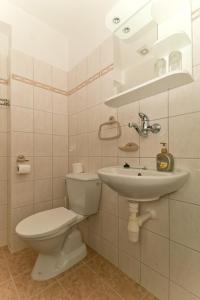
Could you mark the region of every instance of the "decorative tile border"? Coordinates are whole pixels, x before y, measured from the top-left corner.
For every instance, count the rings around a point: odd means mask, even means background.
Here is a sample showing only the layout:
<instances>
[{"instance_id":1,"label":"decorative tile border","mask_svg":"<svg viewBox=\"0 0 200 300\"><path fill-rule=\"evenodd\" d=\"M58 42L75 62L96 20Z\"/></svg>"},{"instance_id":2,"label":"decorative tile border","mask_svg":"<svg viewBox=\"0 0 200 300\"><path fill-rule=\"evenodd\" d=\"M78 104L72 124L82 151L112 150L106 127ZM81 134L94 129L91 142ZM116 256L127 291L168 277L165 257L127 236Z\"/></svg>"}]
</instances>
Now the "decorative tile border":
<instances>
[{"instance_id":1,"label":"decorative tile border","mask_svg":"<svg viewBox=\"0 0 200 300\"><path fill-rule=\"evenodd\" d=\"M193 21L199 18L200 18L200 8L196 10L192 13L192 19Z\"/></svg>"},{"instance_id":2,"label":"decorative tile border","mask_svg":"<svg viewBox=\"0 0 200 300\"><path fill-rule=\"evenodd\" d=\"M4 85L8 85L9 84L9 80L4 79L0 79L0 84Z\"/></svg>"},{"instance_id":3,"label":"decorative tile border","mask_svg":"<svg viewBox=\"0 0 200 300\"><path fill-rule=\"evenodd\" d=\"M44 84L40 82L29 79L22 76L16 75L17 74L12 74L11 78L14 80L19 81L23 83L27 84L44 89L50 91L66 96L68 95L68 92L51 86Z\"/></svg>"},{"instance_id":4,"label":"decorative tile border","mask_svg":"<svg viewBox=\"0 0 200 300\"><path fill-rule=\"evenodd\" d=\"M14 80L18 81L37 87L60 94L66 96L72 95L81 89L90 84L101 77L104 76L110 72L114 69L114 64L112 64L104 68L94 75L81 83L69 91L65 91L42 83L37 81L32 80L15 74L12 74L11 78Z\"/></svg>"},{"instance_id":5,"label":"decorative tile border","mask_svg":"<svg viewBox=\"0 0 200 300\"><path fill-rule=\"evenodd\" d=\"M114 68L114 64L112 64L108 66L101 70L97 73L95 74L91 77L84 81L68 92L69 95L71 95L75 93L80 90L86 86L90 84L96 80L112 71Z\"/></svg>"}]
</instances>

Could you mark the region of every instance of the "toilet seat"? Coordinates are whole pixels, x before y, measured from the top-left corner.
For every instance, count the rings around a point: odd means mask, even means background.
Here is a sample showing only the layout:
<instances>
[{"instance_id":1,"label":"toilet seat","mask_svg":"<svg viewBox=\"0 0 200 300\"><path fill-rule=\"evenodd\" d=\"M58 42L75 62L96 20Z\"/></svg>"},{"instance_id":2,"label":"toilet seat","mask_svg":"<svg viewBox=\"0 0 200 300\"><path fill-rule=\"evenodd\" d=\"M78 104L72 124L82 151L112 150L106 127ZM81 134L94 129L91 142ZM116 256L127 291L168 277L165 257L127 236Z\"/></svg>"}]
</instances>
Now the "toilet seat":
<instances>
[{"instance_id":1,"label":"toilet seat","mask_svg":"<svg viewBox=\"0 0 200 300\"><path fill-rule=\"evenodd\" d=\"M60 208L57 208L41 212L35 214L26 218L19 223L16 227L16 233L22 237L29 239L39 238L46 237L50 235L52 235L61 230L65 229L75 223L79 215L74 212L67 209L63 207L58 207Z\"/></svg>"}]
</instances>

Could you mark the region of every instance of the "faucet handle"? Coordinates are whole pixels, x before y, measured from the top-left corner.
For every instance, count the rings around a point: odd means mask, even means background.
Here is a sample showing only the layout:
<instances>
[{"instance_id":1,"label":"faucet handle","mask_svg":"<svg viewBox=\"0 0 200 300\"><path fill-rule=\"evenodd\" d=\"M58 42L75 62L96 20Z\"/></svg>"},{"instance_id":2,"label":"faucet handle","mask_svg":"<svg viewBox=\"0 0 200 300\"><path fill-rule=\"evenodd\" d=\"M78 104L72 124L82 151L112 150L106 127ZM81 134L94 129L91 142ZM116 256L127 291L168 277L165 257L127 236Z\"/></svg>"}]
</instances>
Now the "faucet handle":
<instances>
[{"instance_id":1,"label":"faucet handle","mask_svg":"<svg viewBox=\"0 0 200 300\"><path fill-rule=\"evenodd\" d=\"M147 115L141 112L139 112L139 116L142 120L143 121L149 121L149 119Z\"/></svg>"}]
</instances>

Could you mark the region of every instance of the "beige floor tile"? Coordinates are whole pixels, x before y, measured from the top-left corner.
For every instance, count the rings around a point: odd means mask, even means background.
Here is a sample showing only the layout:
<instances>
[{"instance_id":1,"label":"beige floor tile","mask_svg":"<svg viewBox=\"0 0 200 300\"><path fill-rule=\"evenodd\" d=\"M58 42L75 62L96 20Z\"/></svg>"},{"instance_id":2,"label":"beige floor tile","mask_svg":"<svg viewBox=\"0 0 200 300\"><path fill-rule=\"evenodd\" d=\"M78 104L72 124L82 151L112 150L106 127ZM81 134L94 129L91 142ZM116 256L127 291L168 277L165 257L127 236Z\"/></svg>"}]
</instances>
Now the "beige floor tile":
<instances>
[{"instance_id":1,"label":"beige floor tile","mask_svg":"<svg viewBox=\"0 0 200 300\"><path fill-rule=\"evenodd\" d=\"M104 288L106 289L100 290L95 291L92 295L87 298L87 300L121 300L122 298L118 295L111 289L109 287L105 288L107 287Z\"/></svg>"},{"instance_id":2,"label":"beige floor tile","mask_svg":"<svg viewBox=\"0 0 200 300\"><path fill-rule=\"evenodd\" d=\"M38 295L30 299L33 300L70 300L70 299L67 295L66 291L57 283L55 283L50 287L45 290L45 291Z\"/></svg>"},{"instance_id":3,"label":"beige floor tile","mask_svg":"<svg viewBox=\"0 0 200 300\"><path fill-rule=\"evenodd\" d=\"M27 271L31 271L34 265L37 255L33 250L29 249L25 249L19 252L12 254L11 254L7 248L3 250L4 251L8 264L10 271L13 276L15 276L19 274Z\"/></svg>"},{"instance_id":4,"label":"beige floor tile","mask_svg":"<svg viewBox=\"0 0 200 300\"><path fill-rule=\"evenodd\" d=\"M159 299L147 292L147 294L144 298L143 300L159 300Z\"/></svg>"},{"instance_id":5,"label":"beige floor tile","mask_svg":"<svg viewBox=\"0 0 200 300\"><path fill-rule=\"evenodd\" d=\"M36 281L32 280L30 273L30 270L29 272L23 273L17 276L13 277L15 282L16 287L21 300L25 300L30 299L30 298L35 296L41 292L45 289L49 287L55 280L53 279L45 281Z\"/></svg>"},{"instance_id":6,"label":"beige floor tile","mask_svg":"<svg viewBox=\"0 0 200 300\"><path fill-rule=\"evenodd\" d=\"M12 280L9 280L5 282L0 284L0 299L3 300L18 300L18 297L13 283Z\"/></svg>"},{"instance_id":7,"label":"beige floor tile","mask_svg":"<svg viewBox=\"0 0 200 300\"><path fill-rule=\"evenodd\" d=\"M4 254L2 249L0 249L0 283L1 283L10 279L10 275L8 267L8 263L7 262Z\"/></svg>"},{"instance_id":8,"label":"beige floor tile","mask_svg":"<svg viewBox=\"0 0 200 300\"><path fill-rule=\"evenodd\" d=\"M90 259L94 258L97 254L97 252L92 249L93 248L87 247L87 255L83 261L85 263L87 263Z\"/></svg>"},{"instance_id":9,"label":"beige floor tile","mask_svg":"<svg viewBox=\"0 0 200 300\"><path fill-rule=\"evenodd\" d=\"M84 300L88 298L95 290L97 290L102 287L103 289L103 282L100 277L91 270L85 265L83 265L78 268L77 268L72 272L68 273L63 277L59 280L59 281L66 291L69 296L70 296L72 300Z\"/></svg>"},{"instance_id":10,"label":"beige floor tile","mask_svg":"<svg viewBox=\"0 0 200 300\"><path fill-rule=\"evenodd\" d=\"M92 259L88 262L88 266L103 278L104 281L109 285L123 298L127 300L139 300L143 299L146 293L145 289L143 288L138 284L129 278L123 273L114 266L108 262L103 258L100 256L96 256L96 257Z\"/></svg>"}]
</instances>

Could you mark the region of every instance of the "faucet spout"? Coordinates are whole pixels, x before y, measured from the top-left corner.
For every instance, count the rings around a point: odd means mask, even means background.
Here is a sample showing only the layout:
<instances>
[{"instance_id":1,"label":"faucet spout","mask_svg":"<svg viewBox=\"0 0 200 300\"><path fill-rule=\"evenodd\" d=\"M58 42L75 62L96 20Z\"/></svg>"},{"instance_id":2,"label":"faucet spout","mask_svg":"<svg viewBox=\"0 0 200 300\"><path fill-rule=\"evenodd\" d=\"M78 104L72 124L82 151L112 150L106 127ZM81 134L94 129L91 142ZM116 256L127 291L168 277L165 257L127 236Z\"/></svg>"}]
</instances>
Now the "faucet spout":
<instances>
[{"instance_id":1,"label":"faucet spout","mask_svg":"<svg viewBox=\"0 0 200 300\"><path fill-rule=\"evenodd\" d=\"M140 126L135 123L129 123L128 126L130 128L134 128L140 136L144 137L148 137L149 132L153 133L155 134L160 132L161 128L161 126L160 125L156 123L152 125L148 124L150 123L149 119L147 115L141 112L140 111L139 116L141 120L141 126Z\"/></svg>"}]
</instances>

